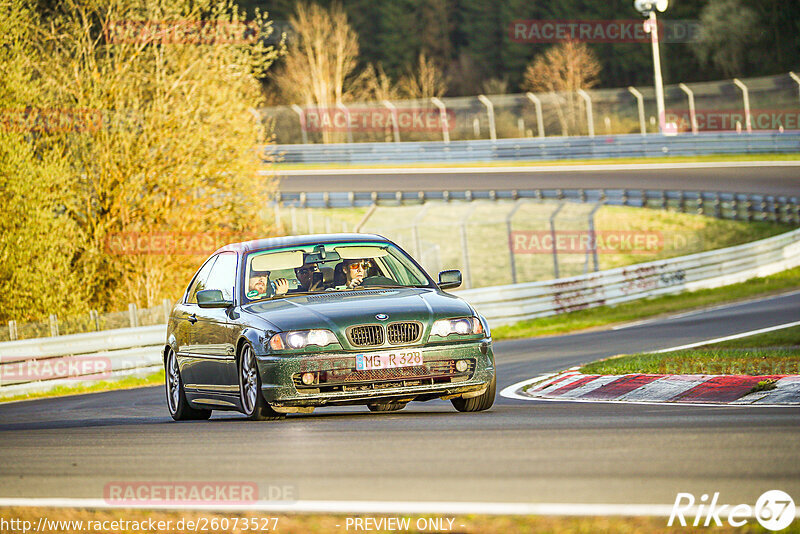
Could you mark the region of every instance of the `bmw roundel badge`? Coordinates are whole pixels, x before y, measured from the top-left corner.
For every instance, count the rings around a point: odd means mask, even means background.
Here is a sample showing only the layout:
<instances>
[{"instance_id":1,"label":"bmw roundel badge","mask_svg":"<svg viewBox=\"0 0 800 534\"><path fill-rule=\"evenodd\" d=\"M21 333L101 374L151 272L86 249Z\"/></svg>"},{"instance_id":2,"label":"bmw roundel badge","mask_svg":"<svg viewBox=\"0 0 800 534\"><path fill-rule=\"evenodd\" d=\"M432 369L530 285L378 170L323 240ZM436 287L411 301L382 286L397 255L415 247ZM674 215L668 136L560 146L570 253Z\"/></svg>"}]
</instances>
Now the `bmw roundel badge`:
<instances>
[{"instance_id":1,"label":"bmw roundel badge","mask_svg":"<svg viewBox=\"0 0 800 534\"><path fill-rule=\"evenodd\" d=\"M375 318L381 321L387 320L389 316L388 315L383 313L378 313L380 314L376 314Z\"/></svg>"}]
</instances>

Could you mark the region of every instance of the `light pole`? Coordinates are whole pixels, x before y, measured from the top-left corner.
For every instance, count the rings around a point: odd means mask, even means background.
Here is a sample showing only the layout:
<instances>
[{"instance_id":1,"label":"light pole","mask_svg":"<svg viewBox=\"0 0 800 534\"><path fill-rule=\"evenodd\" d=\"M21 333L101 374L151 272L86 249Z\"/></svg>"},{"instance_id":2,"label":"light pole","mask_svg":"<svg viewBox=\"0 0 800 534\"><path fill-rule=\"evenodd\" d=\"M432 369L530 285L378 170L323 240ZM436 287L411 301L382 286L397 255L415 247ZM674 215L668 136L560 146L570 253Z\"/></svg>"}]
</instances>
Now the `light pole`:
<instances>
[{"instance_id":1,"label":"light pole","mask_svg":"<svg viewBox=\"0 0 800 534\"><path fill-rule=\"evenodd\" d=\"M650 34L652 46L655 77L655 87L660 133L664 133L666 120L665 113L664 94L660 55L658 27L656 15L656 11L663 12L667 9L669 0L634 0L634 6L641 14L647 18L644 24L645 32Z\"/></svg>"}]
</instances>

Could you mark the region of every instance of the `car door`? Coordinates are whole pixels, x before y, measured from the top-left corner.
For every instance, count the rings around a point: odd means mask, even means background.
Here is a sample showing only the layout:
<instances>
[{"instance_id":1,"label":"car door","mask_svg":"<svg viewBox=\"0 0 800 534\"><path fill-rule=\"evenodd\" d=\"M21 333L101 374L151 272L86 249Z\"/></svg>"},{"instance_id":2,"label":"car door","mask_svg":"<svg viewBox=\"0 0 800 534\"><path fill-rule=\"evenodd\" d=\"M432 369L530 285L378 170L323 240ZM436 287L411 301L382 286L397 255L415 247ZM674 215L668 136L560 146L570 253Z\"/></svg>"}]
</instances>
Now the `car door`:
<instances>
[{"instance_id":1,"label":"car door","mask_svg":"<svg viewBox=\"0 0 800 534\"><path fill-rule=\"evenodd\" d=\"M230 319L230 308L201 308L195 303L195 314L197 321L194 327L193 343L196 360L192 374L196 389L213 392L233 394L238 393L238 377L235 364L235 354L236 330ZM206 281L203 289L221 291L224 300L233 301L237 264L237 254L233 252L226 252L218 255Z\"/></svg>"},{"instance_id":2,"label":"car door","mask_svg":"<svg viewBox=\"0 0 800 534\"><path fill-rule=\"evenodd\" d=\"M201 362L195 341L198 320L197 315L198 308L196 293L206 288L207 281L213 266L217 260L217 256L213 256L206 261L204 265L200 268L191 283L183 300L174 308L173 317L175 321L176 353L182 379L187 389L195 389L197 382L195 377L197 364Z\"/></svg>"}]
</instances>

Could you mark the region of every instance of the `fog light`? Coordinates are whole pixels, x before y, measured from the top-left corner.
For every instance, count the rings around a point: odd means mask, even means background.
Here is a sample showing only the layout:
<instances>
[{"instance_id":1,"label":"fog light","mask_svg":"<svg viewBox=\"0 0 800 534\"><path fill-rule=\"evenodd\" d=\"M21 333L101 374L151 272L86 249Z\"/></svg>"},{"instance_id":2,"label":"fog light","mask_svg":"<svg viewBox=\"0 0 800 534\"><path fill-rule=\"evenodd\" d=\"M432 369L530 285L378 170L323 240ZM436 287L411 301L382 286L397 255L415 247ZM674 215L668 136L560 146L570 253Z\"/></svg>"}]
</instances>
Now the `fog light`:
<instances>
[{"instance_id":1,"label":"fog light","mask_svg":"<svg viewBox=\"0 0 800 534\"><path fill-rule=\"evenodd\" d=\"M315 379L315 374L311 372L307 372L302 375L302 383L306 385L311 385L314 383Z\"/></svg>"},{"instance_id":2,"label":"fog light","mask_svg":"<svg viewBox=\"0 0 800 534\"><path fill-rule=\"evenodd\" d=\"M458 372L465 372L468 368L468 364L467 360L458 360L456 363L455 367Z\"/></svg>"}]
</instances>

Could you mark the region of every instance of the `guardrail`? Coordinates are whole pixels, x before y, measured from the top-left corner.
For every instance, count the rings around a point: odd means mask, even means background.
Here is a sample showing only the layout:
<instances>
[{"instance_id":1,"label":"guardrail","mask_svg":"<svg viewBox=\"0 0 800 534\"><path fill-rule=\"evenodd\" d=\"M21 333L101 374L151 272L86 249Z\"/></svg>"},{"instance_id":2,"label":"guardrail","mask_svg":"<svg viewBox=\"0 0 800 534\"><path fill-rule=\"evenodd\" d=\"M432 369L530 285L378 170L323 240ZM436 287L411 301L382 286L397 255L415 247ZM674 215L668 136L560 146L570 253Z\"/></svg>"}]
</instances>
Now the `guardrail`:
<instances>
[{"instance_id":1,"label":"guardrail","mask_svg":"<svg viewBox=\"0 0 800 534\"><path fill-rule=\"evenodd\" d=\"M283 163L330 163L355 164L517 161L647 157L715 155L722 154L799 153L800 149L800 132L793 131L780 133L701 133L696 135L686 134L671 136L656 134L643 135L635 134L581 137L525 138L492 140L416 142L387 143L383 142L303 145L274 145L266 148L268 155L278 156Z\"/></svg>"},{"instance_id":2,"label":"guardrail","mask_svg":"<svg viewBox=\"0 0 800 534\"><path fill-rule=\"evenodd\" d=\"M127 328L45 338L30 339L0 343L0 397L46 390L61 386L80 384L90 384L96 381L114 379L132 375L144 375L159 370L162 366L161 352L166 338L166 325Z\"/></svg>"},{"instance_id":3,"label":"guardrail","mask_svg":"<svg viewBox=\"0 0 800 534\"><path fill-rule=\"evenodd\" d=\"M648 297L723 286L744 281L754 277L766 276L800 265L800 229L791 232L743 245L676 258L634 265L562 279L459 291L458 295L468 301L494 326L605 305L612 305Z\"/></svg>"},{"instance_id":4,"label":"guardrail","mask_svg":"<svg viewBox=\"0 0 800 534\"><path fill-rule=\"evenodd\" d=\"M776 273L800 265L800 229L780 235L740 246L555 280L459 291L455 293L470 302L495 326L582 309L615 304L653 296L722 286ZM0 343L0 397L27 392L47 389L68 383L151 372L162 367L161 352L165 338L165 325L154 326ZM43 373L60 367L65 368L82 357L90 359L94 366L75 366L78 372L65 377L36 376L32 371Z\"/></svg>"},{"instance_id":5,"label":"guardrail","mask_svg":"<svg viewBox=\"0 0 800 534\"><path fill-rule=\"evenodd\" d=\"M517 200L522 199L568 201L584 203L602 202L609 205L669 209L727 219L770 221L800 224L800 202L794 197L735 193L620 189L531 189L523 190L410 191L336 192L277 192L275 203L282 206L308 208L361 207L375 205L401 205L422 204L429 201Z\"/></svg>"}]
</instances>

